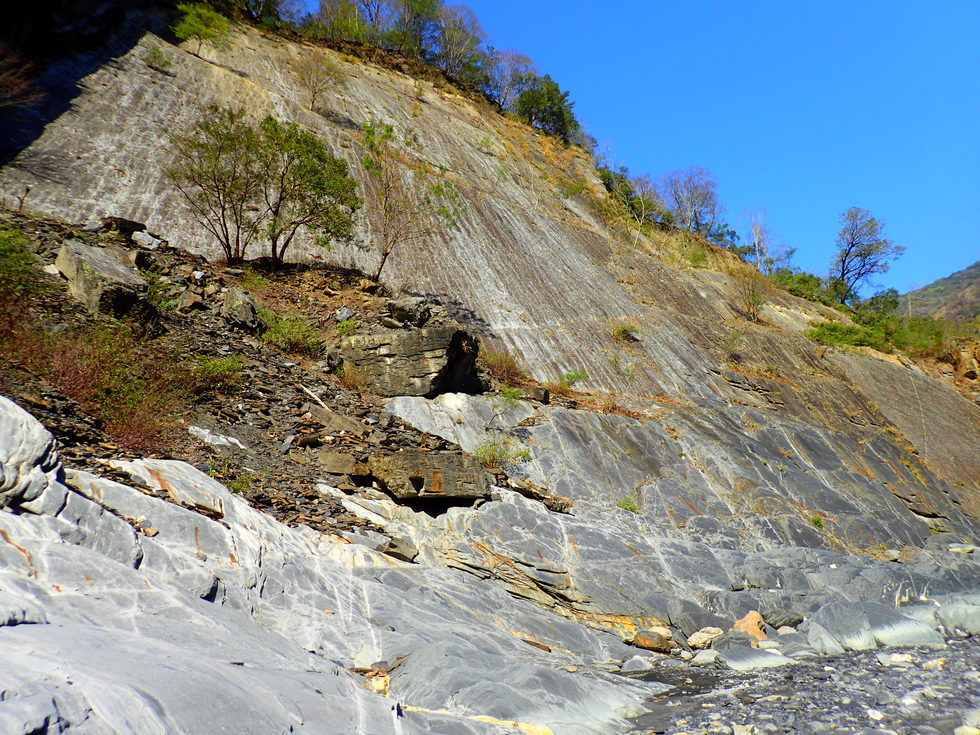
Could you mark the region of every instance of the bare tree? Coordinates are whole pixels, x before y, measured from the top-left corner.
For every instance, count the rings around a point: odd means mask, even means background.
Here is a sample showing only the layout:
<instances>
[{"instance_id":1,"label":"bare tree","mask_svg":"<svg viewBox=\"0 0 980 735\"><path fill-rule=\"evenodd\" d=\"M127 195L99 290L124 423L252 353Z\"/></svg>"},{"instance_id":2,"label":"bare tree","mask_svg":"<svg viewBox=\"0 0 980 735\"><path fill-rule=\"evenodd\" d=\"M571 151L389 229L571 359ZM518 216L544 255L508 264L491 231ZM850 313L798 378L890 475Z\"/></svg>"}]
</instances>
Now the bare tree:
<instances>
[{"instance_id":1,"label":"bare tree","mask_svg":"<svg viewBox=\"0 0 980 735\"><path fill-rule=\"evenodd\" d=\"M613 199L622 205L636 227L633 240L633 248L637 246L643 228L657 212L662 211L663 207L660 201L660 196L656 186L649 175L645 174L629 178L625 167L612 174L610 192Z\"/></svg>"},{"instance_id":2,"label":"bare tree","mask_svg":"<svg viewBox=\"0 0 980 735\"><path fill-rule=\"evenodd\" d=\"M697 166L693 166L684 171L674 171L664 176L661 183L661 190L667 205L673 215L675 224L687 230L707 236L713 231L723 214L723 208L717 196L716 185L713 175L706 169Z\"/></svg>"},{"instance_id":3,"label":"bare tree","mask_svg":"<svg viewBox=\"0 0 980 735\"><path fill-rule=\"evenodd\" d=\"M371 203L380 220L378 227L380 241L376 243L379 251L379 263L373 275L375 281L379 280L387 260L394 250L411 244L424 243L455 225L465 206L455 186L439 177L425 164L409 162L390 125L378 120L372 120L362 126L364 133L362 144L365 153L364 165L376 184Z\"/></svg>"},{"instance_id":4,"label":"bare tree","mask_svg":"<svg viewBox=\"0 0 980 735\"><path fill-rule=\"evenodd\" d=\"M841 215L841 227L836 243L838 250L831 262L831 277L836 287L836 296L841 304L856 296L858 286L869 281L873 275L886 272L890 267L890 263L904 252L905 247L894 245L884 234L884 223L871 216L870 212L858 207L851 207Z\"/></svg>"},{"instance_id":5,"label":"bare tree","mask_svg":"<svg viewBox=\"0 0 980 735\"><path fill-rule=\"evenodd\" d=\"M513 109L519 96L537 76L537 70L529 57L512 49L492 52L489 64L490 72L489 89L503 109L508 110Z\"/></svg>"},{"instance_id":6,"label":"bare tree","mask_svg":"<svg viewBox=\"0 0 980 735\"><path fill-rule=\"evenodd\" d=\"M459 78L467 64L473 62L479 53L487 36L480 25L476 15L470 8L464 5L442 6L439 12L440 18L440 30L438 44L437 63L450 77Z\"/></svg>"},{"instance_id":7,"label":"bare tree","mask_svg":"<svg viewBox=\"0 0 980 735\"><path fill-rule=\"evenodd\" d=\"M769 279L757 270L749 265L739 263L739 266L729 271L738 304L747 318L752 321L759 323L763 306L769 301L773 290L773 284Z\"/></svg>"},{"instance_id":8,"label":"bare tree","mask_svg":"<svg viewBox=\"0 0 980 735\"><path fill-rule=\"evenodd\" d=\"M363 19L367 26L367 36L365 40L378 45L385 34L390 30L393 19L394 9L392 0L357 0Z\"/></svg>"},{"instance_id":9,"label":"bare tree","mask_svg":"<svg viewBox=\"0 0 980 735\"><path fill-rule=\"evenodd\" d=\"M337 89L343 84L345 78L343 72L338 64L328 57L317 54L308 54L298 61L295 68L299 83L309 97L309 110L315 110L317 99L327 92Z\"/></svg>"}]
</instances>

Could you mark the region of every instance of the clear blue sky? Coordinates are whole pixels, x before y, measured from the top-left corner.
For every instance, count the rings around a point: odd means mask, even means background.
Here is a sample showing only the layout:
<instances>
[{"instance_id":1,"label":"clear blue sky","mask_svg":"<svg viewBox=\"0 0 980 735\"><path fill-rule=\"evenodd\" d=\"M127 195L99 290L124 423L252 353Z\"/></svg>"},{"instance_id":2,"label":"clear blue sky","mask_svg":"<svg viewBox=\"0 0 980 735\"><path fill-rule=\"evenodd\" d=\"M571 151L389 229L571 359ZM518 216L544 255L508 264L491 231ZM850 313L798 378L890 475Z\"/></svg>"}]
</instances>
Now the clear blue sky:
<instances>
[{"instance_id":1,"label":"clear blue sky","mask_svg":"<svg viewBox=\"0 0 980 735\"><path fill-rule=\"evenodd\" d=\"M796 265L825 275L843 210L860 205L885 222L887 235L908 251L879 282L906 291L963 268L980 258L980 0L673 0L666 2L635 0L470 0L494 47L519 49L570 92L579 120L609 151L612 162L652 175L697 164L714 172L730 223L745 237L747 208L765 209L770 229L780 241L797 248Z\"/></svg>"}]
</instances>

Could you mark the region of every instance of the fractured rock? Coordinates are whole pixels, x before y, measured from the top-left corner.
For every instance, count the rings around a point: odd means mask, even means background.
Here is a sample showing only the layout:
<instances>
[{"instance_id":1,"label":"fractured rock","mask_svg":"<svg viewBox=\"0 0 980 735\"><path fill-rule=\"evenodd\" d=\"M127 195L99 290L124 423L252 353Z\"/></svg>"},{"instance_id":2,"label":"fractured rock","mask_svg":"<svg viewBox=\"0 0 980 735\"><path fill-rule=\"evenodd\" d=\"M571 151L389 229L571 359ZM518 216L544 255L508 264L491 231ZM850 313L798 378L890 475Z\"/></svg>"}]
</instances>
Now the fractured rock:
<instances>
[{"instance_id":1,"label":"fractured rock","mask_svg":"<svg viewBox=\"0 0 980 735\"><path fill-rule=\"evenodd\" d=\"M321 449L316 454L317 461L321 469L325 472L336 475L354 474L357 464L357 460L352 455L329 449Z\"/></svg>"},{"instance_id":2,"label":"fractured rock","mask_svg":"<svg viewBox=\"0 0 980 735\"><path fill-rule=\"evenodd\" d=\"M446 326L428 327L410 331L390 331L353 335L343 340L340 352L345 365L351 365L373 392L384 396L407 395L432 397L445 392L480 392L484 389L477 375L476 364L478 341L455 323Z\"/></svg>"},{"instance_id":3,"label":"fractured rock","mask_svg":"<svg viewBox=\"0 0 980 735\"><path fill-rule=\"evenodd\" d=\"M248 292L238 286L230 286L225 294L220 310L220 314L228 323L245 331L254 333L262 330L265 326L259 317L255 300Z\"/></svg>"},{"instance_id":4,"label":"fractured rock","mask_svg":"<svg viewBox=\"0 0 980 735\"><path fill-rule=\"evenodd\" d=\"M747 613L744 617L736 621L731 630L745 632L753 639L753 646L755 641L766 639L767 635L764 631L764 622L760 613L754 610Z\"/></svg>"},{"instance_id":5,"label":"fractured rock","mask_svg":"<svg viewBox=\"0 0 980 735\"><path fill-rule=\"evenodd\" d=\"M105 249L92 247L77 240L67 240L62 244L55 262L58 269L68 281L71 294L85 305L92 314L100 312L118 316L126 315L136 306L148 286L136 270L123 265Z\"/></svg>"},{"instance_id":6,"label":"fractured rock","mask_svg":"<svg viewBox=\"0 0 980 735\"><path fill-rule=\"evenodd\" d=\"M426 452L418 450L407 450L389 455L373 455L369 461L370 471L397 498L453 497L458 498L485 498L489 496L491 483L489 475L476 457L452 452Z\"/></svg>"}]
</instances>

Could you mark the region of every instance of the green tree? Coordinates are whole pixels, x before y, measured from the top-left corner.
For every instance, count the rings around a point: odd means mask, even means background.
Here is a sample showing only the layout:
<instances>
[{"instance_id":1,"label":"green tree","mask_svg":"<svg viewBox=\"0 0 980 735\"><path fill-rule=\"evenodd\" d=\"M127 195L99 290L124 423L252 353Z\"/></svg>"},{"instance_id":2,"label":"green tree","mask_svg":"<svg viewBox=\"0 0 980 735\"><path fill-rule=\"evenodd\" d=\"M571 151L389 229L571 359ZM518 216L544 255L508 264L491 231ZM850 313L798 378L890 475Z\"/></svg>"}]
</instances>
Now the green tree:
<instances>
[{"instance_id":1,"label":"green tree","mask_svg":"<svg viewBox=\"0 0 980 735\"><path fill-rule=\"evenodd\" d=\"M580 126L572 111L573 103L568 100L569 92L563 92L558 85L548 74L532 81L517 98L515 105L515 113L528 124L550 135L558 137L566 143L572 142L581 132Z\"/></svg>"},{"instance_id":2,"label":"green tree","mask_svg":"<svg viewBox=\"0 0 980 735\"><path fill-rule=\"evenodd\" d=\"M392 8L393 24L387 35L387 41L394 48L408 56L424 60L432 56L438 34L440 12L443 0L390 0L390 7Z\"/></svg>"},{"instance_id":3,"label":"green tree","mask_svg":"<svg viewBox=\"0 0 980 735\"><path fill-rule=\"evenodd\" d=\"M314 35L325 38L358 42L365 41L368 35L369 27L362 17L357 2L353 0L320 0L318 11L314 17L314 21L316 28Z\"/></svg>"},{"instance_id":4,"label":"green tree","mask_svg":"<svg viewBox=\"0 0 980 735\"><path fill-rule=\"evenodd\" d=\"M408 141L401 143L396 139L391 125L379 120L373 120L363 125L363 165L373 180L371 203L377 218L379 261L373 276L374 281L379 280L388 258L395 249L416 243L423 243L455 226L459 217L465 210L465 205L456 188L424 163L410 161L407 154L414 144Z\"/></svg>"},{"instance_id":5,"label":"green tree","mask_svg":"<svg viewBox=\"0 0 980 735\"><path fill-rule=\"evenodd\" d=\"M840 303L845 304L857 297L857 290L860 284L867 283L876 274L887 272L891 262L904 253L905 247L894 245L884 234L884 223L871 216L870 212L858 207L851 207L841 215L841 228L836 241L837 251L831 262L830 277L835 285L835 296Z\"/></svg>"},{"instance_id":6,"label":"green tree","mask_svg":"<svg viewBox=\"0 0 980 735\"><path fill-rule=\"evenodd\" d=\"M204 43L208 42L219 47L225 43L226 37L230 31L230 23L226 18L203 3L179 3L176 8L184 14L172 29L176 36L182 40L197 41L197 51L193 54L199 56Z\"/></svg>"},{"instance_id":7,"label":"green tree","mask_svg":"<svg viewBox=\"0 0 980 735\"><path fill-rule=\"evenodd\" d=\"M261 193L258 163L258 137L254 128L248 123L242 110L211 106L202 113L187 131L172 134L169 141L175 162L165 170L165 175L182 194L199 224L215 237L229 262L239 262L244 259L247 248L260 228L262 217L256 205Z\"/></svg>"},{"instance_id":8,"label":"green tree","mask_svg":"<svg viewBox=\"0 0 980 735\"><path fill-rule=\"evenodd\" d=\"M187 201L197 221L217 240L229 262L240 262L245 258L248 248L257 237L265 236L269 240L270 256L279 263L300 229L305 228L314 234L319 244L328 245L332 239L346 240L352 236L352 218L360 203L345 163L329 154L321 140L291 123L283 124L268 116L258 127L247 121L244 111L210 106L187 131L170 136L174 162L164 173Z\"/></svg>"},{"instance_id":9,"label":"green tree","mask_svg":"<svg viewBox=\"0 0 980 735\"><path fill-rule=\"evenodd\" d=\"M268 116L259 127L258 164L264 208L265 233L269 240L271 258L279 264L298 231L304 227L314 233L318 243L327 247L332 240L351 240L354 214L360 206L355 182L350 178L346 162L331 155L322 141L293 123L281 123Z\"/></svg>"}]
</instances>

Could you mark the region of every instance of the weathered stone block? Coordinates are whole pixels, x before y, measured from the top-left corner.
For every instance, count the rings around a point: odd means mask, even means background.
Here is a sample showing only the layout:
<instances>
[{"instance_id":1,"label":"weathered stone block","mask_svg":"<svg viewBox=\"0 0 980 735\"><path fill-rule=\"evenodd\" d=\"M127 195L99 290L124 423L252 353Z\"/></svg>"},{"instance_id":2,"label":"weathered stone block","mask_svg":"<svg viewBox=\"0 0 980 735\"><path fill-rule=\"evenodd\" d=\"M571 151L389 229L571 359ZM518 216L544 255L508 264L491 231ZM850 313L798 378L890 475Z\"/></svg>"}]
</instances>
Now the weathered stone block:
<instances>
[{"instance_id":1,"label":"weathered stone block","mask_svg":"<svg viewBox=\"0 0 980 735\"><path fill-rule=\"evenodd\" d=\"M230 324L246 331L254 333L260 331L265 326L258 315L256 302L250 294L240 287L232 286L225 293L220 310L221 316Z\"/></svg>"},{"instance_id":2,"label":"weathered stone block","mask_svg":"<svg viewBox=\"0 0 980 735\"><path fill-rule=\"evenodd\" d=\"M136 270L126 267L104 249L92 247L76 240L67 240L63 244L54 263L68 281L71 294L80 301L93 313L101 312L119 316L126 314L135 307L148 286Z\"/></svg>"},{"instance_id":3,"label":"weathered stone block","mask_svg":"<svg viewBox=\"0 0 980 735\"><path fill-rule=\"evenodd\" d=\"M369 463L372 474L383 483L389 492L399 498L451 497L458 498L482 498L490 496L490 476L475 457L458 453L441 453L407 450L395 454L384 456L372 456Z\"/></svg>"},{"instance_id":4,"label":"weathered stone block","mask_svg":"<svg viewBox=\"0 0 980 735\"><path fill-rule=\"evenodd\" d=\"M352 364L371 391L385 396L406 395L431 397L446 392L479 392L483 389L476 372L477 340L457 325L450 325L407 331L390 331L351 336L344 339L341 348L341 356L346 366Z\"/></svg>"},{"instance_id":5,"label":"weathered stone block","mask_svg":"<svg viewBox=\"0 0 980 735\"><path fill-rule=\"evenodd\" d=\"M325 472L337 475L341 475L354 473L357 463L356 458L348 454L329 449L322 449L316 453L317 461L321 469Z\"/></svg>"}]
</instances>

